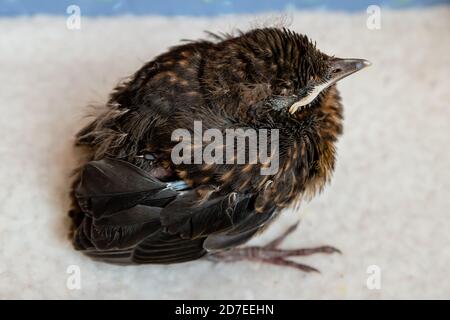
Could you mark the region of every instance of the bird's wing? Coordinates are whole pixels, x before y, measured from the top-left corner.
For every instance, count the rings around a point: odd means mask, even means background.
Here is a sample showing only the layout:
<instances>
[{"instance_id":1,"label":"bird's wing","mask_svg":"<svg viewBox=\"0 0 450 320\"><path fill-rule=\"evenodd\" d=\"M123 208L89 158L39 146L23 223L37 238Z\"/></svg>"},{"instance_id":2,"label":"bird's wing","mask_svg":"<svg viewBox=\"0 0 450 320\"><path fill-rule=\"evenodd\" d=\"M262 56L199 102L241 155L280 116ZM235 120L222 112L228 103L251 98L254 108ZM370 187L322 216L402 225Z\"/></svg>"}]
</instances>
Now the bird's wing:
<instances>
[{"instance_id":1,"label":"bird's wing","mask_svg":"<svg viewBox=\"0 0 450 320\"><path fill-rule=\"evenodd\" d=\"M204 248L208 250L216 250L223 249L239 245L245 242L252 236L266 223L273 217L274 209L259 213L256 212L254 206L256 196L251 194L243 194L234 192L224 195L213 197L209 200L197 203L198 199L196 195L196 189L182 194L164 208L161 213L161 222L168 234L176 234L185 239L192 239L205 238Z\"/></svg>"},{"instance_id":2,"label":"bird's wing","mask_svg":"<svg viewBox=\"0 0 450 320\"><path fill-rule=\"evenodd\" d=\"M215 250L237 245L244 242L272 217L273 209L263 213L255 213L254 208L255 196L236 193L216 196L204 201L200 195L206 190L189 189L183 184L161 182L143 170L127 162L109 158L87 163L82 171L80 182L75 192L79 204L85 215L74 236L75 247L98 259L119 263L171 263L187 261L199 258L209 250Z\"/></svg>"}]
</instances>

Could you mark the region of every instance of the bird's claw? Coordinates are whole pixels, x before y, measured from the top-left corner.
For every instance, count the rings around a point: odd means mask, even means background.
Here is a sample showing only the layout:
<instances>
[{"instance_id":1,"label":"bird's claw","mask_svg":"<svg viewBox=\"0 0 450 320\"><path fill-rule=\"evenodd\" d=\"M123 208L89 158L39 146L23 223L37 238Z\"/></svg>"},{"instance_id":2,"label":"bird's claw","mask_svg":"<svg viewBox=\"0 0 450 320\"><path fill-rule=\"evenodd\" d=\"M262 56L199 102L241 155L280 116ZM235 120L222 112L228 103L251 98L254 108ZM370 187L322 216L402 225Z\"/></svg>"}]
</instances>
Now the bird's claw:
<instances>
[{"instance_id":1,"label":"bird's claw","mask_svg":"<svg viewBox=\"0 0 450 320\"><path fill-rule=\"evenodd\" d=\"M291 267L304 272L321 272L317 269L285 258L296 256L308 256L318 253L327 254L331 254L335 253L342 254L340 250L331 246L321 246L312 248L292 249L279 249L278 247L289 234L296 230L298 223L290 227L281 235L264 246L254 246L232 249L228 251L213 253L209 257L216 261L233 262L245 260L256 261L275 265Z\"/></svg>"}]
</instances>

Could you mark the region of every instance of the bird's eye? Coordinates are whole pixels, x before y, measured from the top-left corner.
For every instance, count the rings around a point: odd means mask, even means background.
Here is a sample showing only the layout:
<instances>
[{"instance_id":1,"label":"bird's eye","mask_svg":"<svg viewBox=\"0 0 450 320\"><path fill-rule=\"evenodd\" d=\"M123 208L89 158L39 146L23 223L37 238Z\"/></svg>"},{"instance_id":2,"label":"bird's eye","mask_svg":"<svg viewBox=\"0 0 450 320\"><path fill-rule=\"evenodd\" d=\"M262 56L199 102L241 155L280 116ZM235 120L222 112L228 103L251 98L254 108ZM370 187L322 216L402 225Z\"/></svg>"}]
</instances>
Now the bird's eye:
<instances>
[{"instance_id":1,"label":"bird's eye","mask_svg":"<svg viewBox=\"0 0 450 320\"><path fill-rule=\"evenodd\" d=\"M337 68L332 71L333 74L340 73L342 70L339 68Z\"/></svg>"}]
</instances>

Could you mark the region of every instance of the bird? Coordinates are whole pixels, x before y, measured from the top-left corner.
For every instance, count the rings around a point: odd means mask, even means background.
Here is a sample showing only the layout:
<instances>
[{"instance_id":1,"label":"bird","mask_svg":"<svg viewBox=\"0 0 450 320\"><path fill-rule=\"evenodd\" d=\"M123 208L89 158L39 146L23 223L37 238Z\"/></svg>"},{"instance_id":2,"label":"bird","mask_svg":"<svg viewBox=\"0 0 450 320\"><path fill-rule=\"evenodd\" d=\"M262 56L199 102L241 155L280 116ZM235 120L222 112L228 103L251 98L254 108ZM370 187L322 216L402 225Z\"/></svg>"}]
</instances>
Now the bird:
<instances>
[{"instance_id":1,"label":"bird","mask_svg":"<svg viewBox=\"0 0 450 320\"><path fill-rule=\"evenodd\" d=\"M284 250L279 247L284 239L296 229L296 224L265 246L242 246L275 222L285 208L295 208L321 191L332 177L336 160L336 143L343 130L343 106L336 85L338 81L370 65L369 61L362 59L344 59L322 53L309 37L286 28L267 27L232 33L210 33L207 39L191 40L173 47L142 66L139 70L116 86L100 113L77 134L75 143L82 156L82 163L74 172L71 195L73 204L69 214L72 220L70 234L74 247L94 259L117 264L172 264L207 258L214 261L232 262L246 260L291 267L307 272L319 272L316 268L294 261L290 257L322 253L328 254L340 251L332 246ZM277 170L268 174L261 174L268 162L174 161L174 150L181 141L173 138L174 131L180 128L195 135L195 121L202 123L202 132L212 129L223 135L229 130L248 129L267 133L270 138L276 137L277 149L270 153L269 159L277 158ZM237 151L249 152L249 143L242 149L233 151L231 160L235 160ZM185 150L182 156L191 161L192 154ZM205 145L191 145L205 151Z\"/></svg>"}]
</instances>

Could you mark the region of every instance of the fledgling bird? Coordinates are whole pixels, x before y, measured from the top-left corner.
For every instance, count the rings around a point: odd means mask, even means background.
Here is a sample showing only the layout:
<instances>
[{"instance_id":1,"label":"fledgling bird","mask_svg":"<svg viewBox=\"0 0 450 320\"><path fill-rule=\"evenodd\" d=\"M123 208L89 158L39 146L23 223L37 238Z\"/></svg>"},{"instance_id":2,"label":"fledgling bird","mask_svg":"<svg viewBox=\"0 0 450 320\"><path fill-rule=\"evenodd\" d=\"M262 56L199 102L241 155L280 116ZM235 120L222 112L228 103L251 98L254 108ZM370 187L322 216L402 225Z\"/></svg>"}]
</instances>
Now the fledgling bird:
<instances>
[{"instance_id":1,"label":"fledgling bird","mask_svg":"<svg viewBox=\"0 0 450 320\"><path fill-rule=\"evenodd\" d=\"M317 271L311 267L286 259L292 256L337 252L333 247L324 246L310 249L282 250L278 246L294 227L264 247L239 247L275 220L282 209L297 204L306 197L311 197L323 188L330 178L335 164L335 143L342 130L342 106L335 82L371 64L363 59L340 59L321 53L307 37L285 29L265 28L234 35L215 36L215 41L199 40L175 47L149 62L113 91L103 113L77 134L77 145L86 147L87 161L77 172L72 194L75 204L70 213L73 221L72 237L75 248L95 258L114 263L174 263L194 260L206 255L222 261L250 260L294 267L304 271ZM193 121L201 121L204 129L219 129L220 133L233 128L279 129L279 171L270 175L259 174L264 163L231 164L209 163L175 164L170 154L177 142L172 140L173 131L182 127L193 133Z\"/></svg>"}]
</instances>

